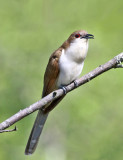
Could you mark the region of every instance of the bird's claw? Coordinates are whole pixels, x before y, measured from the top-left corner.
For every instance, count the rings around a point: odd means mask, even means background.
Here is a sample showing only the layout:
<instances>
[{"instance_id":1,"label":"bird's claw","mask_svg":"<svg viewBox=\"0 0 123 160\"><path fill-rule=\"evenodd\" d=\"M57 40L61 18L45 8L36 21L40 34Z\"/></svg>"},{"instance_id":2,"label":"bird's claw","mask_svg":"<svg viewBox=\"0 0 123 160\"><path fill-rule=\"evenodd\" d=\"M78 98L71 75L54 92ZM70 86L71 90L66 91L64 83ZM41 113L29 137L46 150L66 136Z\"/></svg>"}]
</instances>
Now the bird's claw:
<instances>
[{"instance_id":1,"label":"bird's claw","mask_svg":"<svg viewBox=\"0 0 123 160\"><path fill-rule=\"evenodd\" d=\"M75 87L78 87L79 86L77 80L74 80L73 82Z\"/></svg>"},{"instance_id":2,"label":"bird's claw","mask_svg":"<svg viewBox=\"0 0 123 160\"><path fill-rule=\"evenodd\" d=\"M64 94L67 94L67 90L65 86L63 86L59 87L63 90Z\"/></svg>"}]
</instances>

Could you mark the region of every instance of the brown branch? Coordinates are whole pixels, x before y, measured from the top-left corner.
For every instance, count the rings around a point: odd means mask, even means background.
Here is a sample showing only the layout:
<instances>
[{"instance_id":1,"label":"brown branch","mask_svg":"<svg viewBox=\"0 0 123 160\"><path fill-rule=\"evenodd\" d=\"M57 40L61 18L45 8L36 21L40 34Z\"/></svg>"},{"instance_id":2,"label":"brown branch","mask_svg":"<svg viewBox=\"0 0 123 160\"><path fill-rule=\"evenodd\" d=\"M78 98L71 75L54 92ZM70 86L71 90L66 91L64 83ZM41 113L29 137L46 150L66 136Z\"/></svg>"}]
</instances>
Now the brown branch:
<instances>
[{"instance_id":1,"label":"brown branch","mask_svg":"<svg viewBox=\"0 0 123 160\"><path fill-rule=\"evenodd\" d=\"M5 130L3 129L7 128L23 118L27 116L35 111L39 109L43 109L43 105L44 106L48 103L60 97L65 94L63 90L61 89L59 89L51 93L45 97L33 104L26 108L22 110L21 110L14 115L9 118L1 123L0 126L0 130ZM107 71L113 68L123 68L123 65L120 63L123 62L123 53L120 53L120 54L116 56L112 59L106 63L102 65L101 65L95 69L78 79L76 81L78 85L77 87L72 83L65 87L67 89L67 93L80 86L88 82L94 78Z\"/></svg>"}]
</instances>

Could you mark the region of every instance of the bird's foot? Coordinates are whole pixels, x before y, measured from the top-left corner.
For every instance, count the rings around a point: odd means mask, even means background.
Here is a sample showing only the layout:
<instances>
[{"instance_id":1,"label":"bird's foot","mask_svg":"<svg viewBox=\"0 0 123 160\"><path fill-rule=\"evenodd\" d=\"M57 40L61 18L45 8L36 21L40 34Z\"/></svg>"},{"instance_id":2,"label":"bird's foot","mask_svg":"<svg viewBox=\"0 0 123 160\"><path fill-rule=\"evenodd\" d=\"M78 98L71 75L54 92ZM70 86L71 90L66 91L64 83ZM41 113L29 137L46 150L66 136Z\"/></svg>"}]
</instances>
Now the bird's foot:
<instances>
[{"instance_id":1,"label":"bird's foot","mask_svg":"<svg viewBox=\"0 0 123 160\"><path fill-rule=\"evenodd\" d=\"M75 87L77 88L79 85L77 81L78 80L74 80L73 82Z\"/></svg>"},{"instance_id":2,"label":"bird's foot","mask_svg":"<svg viewBox=\"0 0 123 160\"><path fill-rule=\"evenodd\" d=\"M67 90L65 86L60 86L60 89L62 89L65 95L66 93L67 95Z\"/></svg>"},{"instance_id":3,"label":"bird's foot","mask_svg":"<svg viewBox=\"0 0 123 160\"><path fill-rule=\"evenodd\" d=\"M67 95L67 87L66 86L62 86L61 84L60 89L62 89L65 95L66 93ZM74 87L75 85L76 89L79 85L77 81L78 80L75 80L70 83L74 83Z\"/></svg>"}]
</instances>

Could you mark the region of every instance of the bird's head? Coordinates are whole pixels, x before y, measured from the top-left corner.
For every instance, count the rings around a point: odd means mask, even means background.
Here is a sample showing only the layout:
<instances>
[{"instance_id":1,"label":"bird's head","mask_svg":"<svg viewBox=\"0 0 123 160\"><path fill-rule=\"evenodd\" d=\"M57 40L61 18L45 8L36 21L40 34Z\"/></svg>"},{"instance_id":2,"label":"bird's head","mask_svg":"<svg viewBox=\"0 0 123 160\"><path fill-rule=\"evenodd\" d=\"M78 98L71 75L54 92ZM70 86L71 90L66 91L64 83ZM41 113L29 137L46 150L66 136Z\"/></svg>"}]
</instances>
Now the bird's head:
<instances>
[{"instance_id":1,"label":"bird's head","mask_svg":"<svg viewBox=\"0 0 123 160\"><path fill-rule=\"evenodd\" d=\"M88 34L85 30L78 30L80 31L76 31L72 33L68 39L69 43L84 43L88 42L88 39L94 39L94 36L92 34Z\"/></svg>"}]
</instances>

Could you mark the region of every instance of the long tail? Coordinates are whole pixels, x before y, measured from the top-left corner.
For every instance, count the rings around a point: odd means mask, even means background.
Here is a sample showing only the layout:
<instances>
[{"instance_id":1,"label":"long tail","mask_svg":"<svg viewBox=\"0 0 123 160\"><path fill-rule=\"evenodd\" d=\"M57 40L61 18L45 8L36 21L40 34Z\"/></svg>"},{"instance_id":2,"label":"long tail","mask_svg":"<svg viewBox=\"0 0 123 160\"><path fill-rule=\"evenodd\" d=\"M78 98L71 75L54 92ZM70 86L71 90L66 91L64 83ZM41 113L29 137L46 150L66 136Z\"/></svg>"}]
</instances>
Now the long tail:
<instances>
[{"instance_id":1,"label":"long tail","mask_svg":"<svg viewBox=\"0 0 123 160\"><path fill-rule=\"evenodd\" d=\"M27 155L32 154L35 150L38 143L39 138L43 129L43 127L48 116L48 114L60 101L64 98L64 94L63 96L59 98L54 101L49 105L48 105L45 113L40 110L39 111L36 119L34 124L30 135L28 141L25 151L26 156Z\"/></svg>"},{"instance_id":2,"label":"long tail","mask_svg":"<svg viewBox=\"0 0 123 160\"><path fill-rule=\"evenodd\" d=\"M41 134L43 127L48 116L48 113L44 114L40 109L39 111L34 124L30 135L28 141L25 151L26 156L27 155L32 154L35 150L38 143L39 138Z\"/></svg>"}]
</instances>

